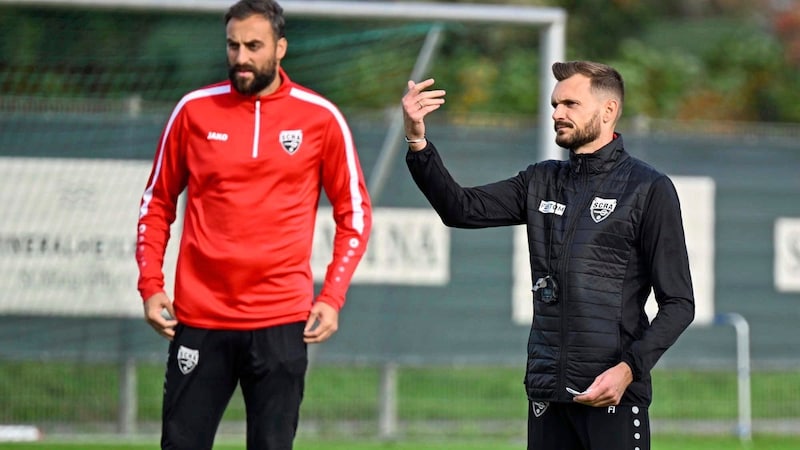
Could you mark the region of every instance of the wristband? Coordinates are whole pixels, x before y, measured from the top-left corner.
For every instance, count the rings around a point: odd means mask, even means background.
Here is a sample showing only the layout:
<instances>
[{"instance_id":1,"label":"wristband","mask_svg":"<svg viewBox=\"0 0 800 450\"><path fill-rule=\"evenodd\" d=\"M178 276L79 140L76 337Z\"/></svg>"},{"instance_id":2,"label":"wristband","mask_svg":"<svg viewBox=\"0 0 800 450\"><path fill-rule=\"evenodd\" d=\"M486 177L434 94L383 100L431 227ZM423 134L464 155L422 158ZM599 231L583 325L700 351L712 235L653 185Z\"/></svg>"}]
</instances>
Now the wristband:
<instances>
[{"instance_id":1,"label":"wristband","mask_svg":"<svg viewBox=\"0 0 800 450\"><path fill-rule=\"evenodd\" d=\"M423 136L422 138L414 139L408 139L407 135L406 137L405 135L404 139L406 143L412 144L416 143L420 143L426 140L426 137Z\"/></svg>"}]
</instances>

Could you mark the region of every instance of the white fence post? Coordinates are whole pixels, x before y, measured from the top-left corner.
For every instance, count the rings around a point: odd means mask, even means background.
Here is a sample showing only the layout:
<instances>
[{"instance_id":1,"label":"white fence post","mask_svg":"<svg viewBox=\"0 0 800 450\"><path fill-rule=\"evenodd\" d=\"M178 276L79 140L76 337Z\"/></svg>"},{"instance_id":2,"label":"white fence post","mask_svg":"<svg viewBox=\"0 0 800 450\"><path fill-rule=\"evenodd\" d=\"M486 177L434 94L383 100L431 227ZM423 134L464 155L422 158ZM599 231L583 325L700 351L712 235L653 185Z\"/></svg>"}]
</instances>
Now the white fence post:
<instances>
[{"instance_id":1,"label":"white fence post","mask_svg":"<svg viewBox=\"0 0 800 450\"><path fill-rule=\"evenodd\" d=\"M735 328L737 344L737 368L738 390L738 416L737 433L742 441L750 441L752 437L751 383L750 376L749 324L743 316L737 313L726 313L722 314L717 314L714 318L714 324L721 325L731 325Z\"/></svg>"},{"instance_id":2,"label":"white fence post","mask_svg":"<svg viewBox=\"0 0 800 450\"><path fill-rule=\"evenodd\" d=\"M396 362L386 362L381 367L379 391L378 420L379 424L379 436L383 439L392 439L396 437L398 426L397 401L398 370Z\"/></svg>"}]
</instances>

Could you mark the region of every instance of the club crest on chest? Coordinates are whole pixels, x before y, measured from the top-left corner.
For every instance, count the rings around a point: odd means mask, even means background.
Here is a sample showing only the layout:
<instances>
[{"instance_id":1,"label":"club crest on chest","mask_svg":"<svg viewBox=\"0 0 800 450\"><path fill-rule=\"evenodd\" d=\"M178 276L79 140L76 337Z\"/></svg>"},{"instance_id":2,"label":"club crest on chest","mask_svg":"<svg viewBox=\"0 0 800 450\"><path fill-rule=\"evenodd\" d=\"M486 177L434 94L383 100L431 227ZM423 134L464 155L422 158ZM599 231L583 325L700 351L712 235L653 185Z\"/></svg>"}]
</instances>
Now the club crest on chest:
<instances>
[{"instance_id":1,"label":"club crest on chest","mask_svg":"<svg viewBox=\"0 0 800 450\"><path fill-rule=\"evenodd\" d=\"M284 130L280 132L279 138L281 145L286 152L291 155L295 154L299 149L302 143L303 137L303 130Z\"/></svg>"},{"instance_id":2,"label":"club crest on chest","mask_svg":"<svg viewBox=\"0 0 800 450\"><path fill-rule=\"evenodd\" d=\"M596 197L591 202L590 210L591 216L594 222L598 223L608 218L615 209L617 205L617 199L607 199Z\"/></svg>"}]
</instances>

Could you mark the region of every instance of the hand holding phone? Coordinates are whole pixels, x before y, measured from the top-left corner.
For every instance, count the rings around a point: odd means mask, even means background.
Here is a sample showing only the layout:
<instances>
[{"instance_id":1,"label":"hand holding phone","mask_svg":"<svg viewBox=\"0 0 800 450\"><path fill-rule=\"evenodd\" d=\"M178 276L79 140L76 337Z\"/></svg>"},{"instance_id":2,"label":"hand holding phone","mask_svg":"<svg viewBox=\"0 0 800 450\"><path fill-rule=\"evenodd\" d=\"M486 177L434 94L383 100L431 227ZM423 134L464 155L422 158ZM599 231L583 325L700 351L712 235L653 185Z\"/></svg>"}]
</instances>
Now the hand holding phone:
<instances>
[{"instance_id":1,"label":"hand holding phone","mask_svg":"<svg viewBox=\"0 0 800 450\"><path fill-rule=\"evenodd\" d=\"M588 389L582 392L576 390L569 387L566 387L567 392L573 395L574 396L582 395L588 393L589 391Z\"/></svg>"}]
</instances>

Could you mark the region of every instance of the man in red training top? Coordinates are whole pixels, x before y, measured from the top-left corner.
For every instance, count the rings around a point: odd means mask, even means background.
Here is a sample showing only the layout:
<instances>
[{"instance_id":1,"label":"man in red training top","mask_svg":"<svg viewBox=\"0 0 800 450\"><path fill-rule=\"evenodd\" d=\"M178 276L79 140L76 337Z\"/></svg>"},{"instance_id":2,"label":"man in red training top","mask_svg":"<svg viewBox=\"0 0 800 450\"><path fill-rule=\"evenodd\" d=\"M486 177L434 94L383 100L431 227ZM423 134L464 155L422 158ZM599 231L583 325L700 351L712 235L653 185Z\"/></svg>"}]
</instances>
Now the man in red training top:
<instances>
[{"instance_id":1,"label":"man in red training top","mask_svg":"<svg viewBox=\"0 0 800 450\"><path fill-rule=\"evenodd\" d=\"M218 425L237 384L241 386L247 413L247 449L292 449L307 366L307 344L326 341L338 328L338 317L352 276L366 248L371 225L371 205L348 123L336 106L318 94L291 81L279 65L287 50L282 7L272 0L240 0L225 15L229 80L190 92L181 99L169 117L156 150L153 168L141 201L138 228L137 260L140 273L138 283L147 322L170 342L163 402L162 449L211 450ZM321 291L315 300L310 263L313 231L322 188L331 202L336 226L332 258ZM186 205L173 302L164 291L163 258L180 193L186 191Z\"/></svg>"}]
</instances>

